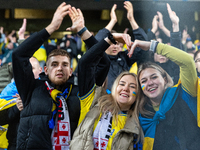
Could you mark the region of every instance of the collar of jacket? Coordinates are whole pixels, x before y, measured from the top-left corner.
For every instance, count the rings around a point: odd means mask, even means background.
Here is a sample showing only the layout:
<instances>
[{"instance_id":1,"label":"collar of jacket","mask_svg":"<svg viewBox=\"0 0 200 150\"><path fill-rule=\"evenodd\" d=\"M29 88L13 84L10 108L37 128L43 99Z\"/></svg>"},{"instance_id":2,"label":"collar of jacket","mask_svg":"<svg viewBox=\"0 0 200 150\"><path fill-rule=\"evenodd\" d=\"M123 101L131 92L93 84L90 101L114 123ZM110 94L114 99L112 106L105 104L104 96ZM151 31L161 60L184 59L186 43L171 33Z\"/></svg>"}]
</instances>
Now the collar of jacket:
<instances>
[{"instance_id":1,"label":"collar of jacket","mask_svg":"<svg viewBox=\"0 0 200 150\"><path fill-rule=\"evenodd\" d=\"M65 84L58 89L60 91L62 91L66 89L66 87L70 87L68 86L72 84L73 86L74 84L74 75L72 74L71 76ZM55 83L54 85L49 79L47 75L43 72L39 74L40 80L43 81L48 81L49 84L53 87L55 87Z\"/></svg>"},{"instance_id":2,"label":"collar of jacket","mask_svg":"<svg viewBox=\"0 0 200 150\"><path fill-rule=\"evenodd\" d=\"M118 55L108 55L109 59L112 60L117 60L118 59Z\"/></svg>"}]
</instances>

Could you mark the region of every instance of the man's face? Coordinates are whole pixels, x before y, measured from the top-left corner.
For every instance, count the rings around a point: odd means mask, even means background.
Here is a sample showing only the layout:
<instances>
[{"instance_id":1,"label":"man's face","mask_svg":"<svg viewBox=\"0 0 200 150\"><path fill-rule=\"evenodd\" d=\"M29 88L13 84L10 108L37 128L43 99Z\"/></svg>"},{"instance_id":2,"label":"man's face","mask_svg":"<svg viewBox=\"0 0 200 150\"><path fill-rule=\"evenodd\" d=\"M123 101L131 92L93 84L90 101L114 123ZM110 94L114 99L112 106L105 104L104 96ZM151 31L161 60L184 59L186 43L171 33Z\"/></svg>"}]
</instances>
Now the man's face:
<instances>
[{"instance_id":1,"label":"man's face","mask_svg":"<svg viewBox=\"0 0 200 150\"><path fill-rule=\"evenodd\" d=\"M39 77L39 75L42 71L42 67L40 67L40 65L37 59L33 57L32 57L29 59L32 66L32 69L35 79L38 79Z\"/></svg>"},{"instance_id":2,"label":"man's face","mask_svg":"<svg viewBox=\"0 0 200 150\"><path fill-rule=\"evenodd\" d=\"M72 68L70 66L70 61L68 57L67 56L63 56L59 55L58 56L54 56L50 57L47 63L47 65L45 68L44 66L45 74L49 76L48 77L52 83L53 83L57 86L59 86L67 82L67 81L72 74Z\"/></svg>"}]
</instances>

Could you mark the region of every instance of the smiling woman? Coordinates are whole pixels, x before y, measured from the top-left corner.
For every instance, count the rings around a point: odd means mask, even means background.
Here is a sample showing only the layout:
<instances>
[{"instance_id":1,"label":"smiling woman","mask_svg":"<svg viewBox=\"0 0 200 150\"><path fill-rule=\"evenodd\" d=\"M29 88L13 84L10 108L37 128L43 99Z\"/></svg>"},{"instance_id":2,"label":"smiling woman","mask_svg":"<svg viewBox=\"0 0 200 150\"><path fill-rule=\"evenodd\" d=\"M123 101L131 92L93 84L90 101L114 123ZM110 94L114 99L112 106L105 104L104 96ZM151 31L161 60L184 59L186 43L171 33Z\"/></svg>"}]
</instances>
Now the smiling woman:
<instances>
[{"instance_id":1,"label":"smiling woman","mask_svg":"<svg viewBox=\"0 0 200 150\"><path fill-rule=\"evenodd\" d=\"M87 29L80 35L85 42L89 50L83 55L79 61L78 68L78 76L79 96L81 108L81 113L79 121L79 125L75 132L72 140L70 143L70 149L73 150L97 149L106 150L116 149L131 150L135 149L136 144L142 136L142 131L139 122L137 105L139 101L138 96L138 84L137 77L135 74L127 72L123 72L118 76L114 82L111 92L111 94L107 94L105 90L102 86L103 82L100 84L97 78L97 75L101 74L102 77L105 77L103 81L104 81L106 77L109 70L110 62L108 57L105 53L106 50L115 40L119 42L126 43L127 45L131 45L131 40L128 34L115 33L111 34L109 31L109 35L98 42L91 34ZM70 10L70 16L72 20L77 17L77 20L82 20L82 18L78 18L83 15L80 10L72 7L72 10ZM82 25L82 30L84 27Z\"/></svg>"},{"instance_id":2,"label":"smiling woman","mask_svg":"<svg viewBox=\"0 0 200 150\"><path fill-rule=\"evenodd\" d=\"M145 87L143 88L142 89L143 93L148 97L153 104L159 106L162 99L162 97L166 89L173 86L173 81L166 71L162 69L159 65L149 62L141 65L138 70L138 74L141 87ZM140 107L143 107L147 101L146 102L143 98L140 103ZM146 113L142 111L144 110L142 108L140 113Z\"/></svg>"},{"instance_id":3,"label":"smiling woman","mask_svg":"<svg viewBox=\"0 0 200 150\"><path fill-rule=\"evenodd\" d=\"M144 50L150 50L166 57L177 64L180 68L180 79L177 85L173 86L173 82L170 76L159 66L153 63L149 62L143 64L139 66L138 71L138 79L140 87L139 90L140 97L139 110L140 114L139 117L140 123L144 132L144 139L143 150L159 150L169 148L172 150L183 149L190 149L195 150L199 149L200 145L200 137L198 136L200 132L197 109L197 88L198 80L195 65L193 59L186 53L174 47L164 44L153 41L149 42L136 40L133 45L130 53L130 55L135 47L139 47Z\"/></svg>"}]
</instances>

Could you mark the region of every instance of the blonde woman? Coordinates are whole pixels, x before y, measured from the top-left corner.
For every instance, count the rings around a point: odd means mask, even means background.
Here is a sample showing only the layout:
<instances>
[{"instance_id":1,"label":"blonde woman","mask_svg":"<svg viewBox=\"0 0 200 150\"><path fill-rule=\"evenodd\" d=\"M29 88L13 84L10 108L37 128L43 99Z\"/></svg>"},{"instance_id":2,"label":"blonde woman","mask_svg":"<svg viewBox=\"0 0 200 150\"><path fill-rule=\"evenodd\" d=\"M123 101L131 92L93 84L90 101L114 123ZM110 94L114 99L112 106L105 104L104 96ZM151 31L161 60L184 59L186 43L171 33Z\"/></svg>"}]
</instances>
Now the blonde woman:
<instances>
[{"instance_id":1,"label":"blonde woman","mask_svg":"<svg viewBox=\"0 0 200 150\"><path fill-rule=\"evenodd\" d=\"M121 149L126 150L128 149L133 150L135 142L140 139L141 132L138 117L138 112L137 108L138 100L138 86L137 77L134 73L124 72L119 75L115 81L110 95L106 94L102 87L98 87L96 84L96 74L97 66L101 66L100 62L102 58L105 61L109 61L104 52L110 45L116 43L116 41L126 43L130 49L131 41L129 34L110 34L104 39L99 42L94 42L95 40L94 38L84 26L80 27L80 23L76 23L82 15L81 11L72 7L69 14L71 18L73 23L72 27L77 28L78 33L86 43L89 41L95 43L82 57L79 61L78 67L79 97L81 105L81 113L79 121L79 125L76 130L70 145L70 150L91 150L95 149L104 150L111 150ZM100 72L103 74L107 74L107 72ZM109 63L108 63L107 67L109 68ZM74 24L78 24L77 26Z\"/></svg>"}]
</instances>

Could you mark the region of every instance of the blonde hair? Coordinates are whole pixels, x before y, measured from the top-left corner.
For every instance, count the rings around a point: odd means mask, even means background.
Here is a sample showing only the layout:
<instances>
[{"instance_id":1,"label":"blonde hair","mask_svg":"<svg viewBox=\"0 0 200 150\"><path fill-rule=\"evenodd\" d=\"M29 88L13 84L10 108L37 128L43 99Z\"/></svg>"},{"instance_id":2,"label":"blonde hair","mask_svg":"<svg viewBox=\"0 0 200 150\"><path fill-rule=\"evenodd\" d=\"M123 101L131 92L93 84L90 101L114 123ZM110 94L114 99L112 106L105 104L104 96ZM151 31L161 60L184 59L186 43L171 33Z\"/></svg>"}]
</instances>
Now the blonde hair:
<instances>
[{"instance_id":1,"label":"blonde hair","mask_svg":"<svg viewBox=\"0 0 200 150\"><path fill-rule=\"evenodd\" d=\"M139 96L140 94L138 93L139 85L137 78L137 75L133 73L127 72L129 71L124 71L116 78L114 82L111 90L111 94L107 94L100 97L99 102L98 100L100 112L102 112L102 114L104 114L109 111L110 112L112 113L113 117L113 119L117 121L118 116L119 112L121 112L120 108L117 102L114 98L114 95L116 95L116 89L119 84L120 79L124 76L129 75L133 76L136 80L137 88L136 100L131 106L127 113L127 118L129 117L133 117L135 120L140 130L140 135L139 133L138 139L142 137L143 139L143 134L142 130L140 126L138 117L139 113L138 107L139 103ZM118 123L116 122L115 122L116 124Z\"/></svg>"},{"instance_id":2,"label":"blonde hair","mask_svg":"<svg viewBox=\"0 0 200 150\"><path fill-rule=\"evenodd\" d=\"M174 84L172 79L167 72L158 65L154 63L150 62L146 62L146 63L141 64L138 69L138 83L140 88L139 89L140 92L137 92L141 95L139 95L140 99L139 106L139 113L147 117L155 114L153 114L153 113L149 111L144 108L145 104L147 104L149 102L149 98L144 94L141 88L141 83L140 85L139 78L140 76L142 71L148 68L151 68L156 70L159 71L159 72L163 78L164 79L166 80L165 89L165 91L168 87L172 87L173 85Z\"/></svg>"}]
</instances>

